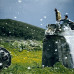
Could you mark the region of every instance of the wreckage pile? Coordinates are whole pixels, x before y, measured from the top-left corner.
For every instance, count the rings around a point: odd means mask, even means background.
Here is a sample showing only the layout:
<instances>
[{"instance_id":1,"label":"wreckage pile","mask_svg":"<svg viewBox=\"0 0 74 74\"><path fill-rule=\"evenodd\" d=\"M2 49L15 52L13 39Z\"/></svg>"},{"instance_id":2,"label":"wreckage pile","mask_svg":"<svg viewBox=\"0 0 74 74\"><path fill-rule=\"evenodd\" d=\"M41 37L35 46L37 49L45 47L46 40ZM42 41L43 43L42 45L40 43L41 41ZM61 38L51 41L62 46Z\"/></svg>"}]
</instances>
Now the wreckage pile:
<instances>
[{"instance_id":1,"label":"wreckage pile","mask_svg":"<svg viewBox=\"0 0 74 74\"><path fill-rule=\"evenodd\" d=\"M11 56L9 52L4 48L1 48L0 46L0 71L2 68L6 68L11 65Z\"/></svg>"},{"instance_id":2,"label":"wreckage pile","mask_svg":"<svg viewBox=\"0 0 74 74\"><path fill-rule=\"evenodd\" d=\"M58 28L56 24L50 24L49 23L48 28L45 32L45 37L43 43L43 47L42 60L42 64L44 67L48 66L49 67L53 66L56 62L61 62L65 67L69 68L73 68L73 61L72 56L70 52L70 47L67 41L66 40L65 36L64 35L65 30L67 29L67 30L70 28L66 28L67 26L65 28L61 27L58 26Z\"/></svg>"}]
</instances>

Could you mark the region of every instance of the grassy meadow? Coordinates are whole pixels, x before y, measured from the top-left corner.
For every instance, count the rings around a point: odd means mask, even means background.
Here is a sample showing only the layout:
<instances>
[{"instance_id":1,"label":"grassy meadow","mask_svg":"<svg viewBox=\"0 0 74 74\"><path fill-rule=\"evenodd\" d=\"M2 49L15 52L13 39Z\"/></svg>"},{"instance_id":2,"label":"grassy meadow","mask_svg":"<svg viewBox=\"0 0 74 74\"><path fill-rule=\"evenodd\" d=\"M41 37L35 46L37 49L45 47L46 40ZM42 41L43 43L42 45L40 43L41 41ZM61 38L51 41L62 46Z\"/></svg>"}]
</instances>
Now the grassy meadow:
<instances>
[{"instance_id":1,"label":"grassy meadow","mask_svg":"<svg viewBox=\"0 0 74 74\"><path fill-rule=\"evenodd\" d=\"M0 72L0 74L74 74L74 69L69 69L65 67L60 63L59 62L57 63L52 67L47 67L43 68L42 65L42 41L30 40L23 40L12 38L6 38L0 37L0 47L3 47L7 49L10 53L12 57L11 61L12 61L11 65L7 68L2 69Z\"/></svg>"}]
</instances>

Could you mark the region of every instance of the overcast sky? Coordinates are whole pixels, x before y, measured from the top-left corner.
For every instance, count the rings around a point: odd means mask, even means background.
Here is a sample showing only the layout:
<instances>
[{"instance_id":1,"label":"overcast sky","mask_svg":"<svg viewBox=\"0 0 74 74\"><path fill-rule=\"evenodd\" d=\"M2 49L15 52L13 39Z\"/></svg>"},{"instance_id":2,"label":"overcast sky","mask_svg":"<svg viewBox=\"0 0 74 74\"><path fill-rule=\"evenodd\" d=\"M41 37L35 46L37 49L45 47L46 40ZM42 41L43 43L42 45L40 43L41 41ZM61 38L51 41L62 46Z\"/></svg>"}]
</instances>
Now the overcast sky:
<instances>
[{"instance_id":1,"label":"overcast sky","mask_svg":"<svg viewBox=\"0 0 74 74\"><path fill-rule=\"evenodd\" d=\"M74 0L0 0L0 19L12 19L25 22L39 27L45 28L46 24L50 24L55 23L56 19L55 21L55 15L54 8L56 8L61 12L62 16L63 19L66 12L67 14L68 12L69 17L73 22L74 20Z\"/></svg>"}]
</instances>

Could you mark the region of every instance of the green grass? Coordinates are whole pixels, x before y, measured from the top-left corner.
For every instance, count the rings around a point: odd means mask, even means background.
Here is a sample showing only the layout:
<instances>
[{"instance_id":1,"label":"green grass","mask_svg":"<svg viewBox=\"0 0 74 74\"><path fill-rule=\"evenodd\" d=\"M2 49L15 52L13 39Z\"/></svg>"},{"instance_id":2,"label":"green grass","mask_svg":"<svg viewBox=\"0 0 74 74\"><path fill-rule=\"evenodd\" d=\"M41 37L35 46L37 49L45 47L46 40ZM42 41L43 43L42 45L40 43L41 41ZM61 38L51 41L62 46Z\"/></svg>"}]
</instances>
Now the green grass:
<instances>
[{"instance_id":1,"label":"green grass","mask_svg":"<svg viewBox=\"0 0 74 74\"><path fill-rule=\"evenodd\" d=\"M12 58L12 62L11 66L7 69L4 69L0 72L3 74L11 74L9 73L14 74L74 74L74 70L72 69L65 68L62 64L58 62L59 63L57 63L52 67L48 67L42 68L41 64L42 62L42 58L41 60L42 56L42 51L37 51L33 52L35 51L29 51L25 50L21 52L11 52Z\"/></svg>"},{"instance_id":2,"label":"green grass","mask_svg":"<svg viewBox=\"0 0 74 74\"><path fill-rule=\"evenodd\" d=\"M16 48L11 46L11 41L13 43L14 42L12 38L12 41L7 39L5 39L3 38L1 42L0 40L0 45L4 46L4 48L5 48L10 52L12 53L10 53L12 57L12 61L11 59L12 63L6 70L6 68L1 70L0 73L1 74L74 74L74 69L69 69L65 67L59 62L58 62L52 67L47 67L43 68L42 65L42 47L40 50L40 48L37 50L36 51L29 48L31 50L25 49L24 48L21 52L17 51L19 50L19 46L17 50ZM7 42L5 41L8 40ZM40 40L39 43L41 42ZM38 41L37 42L38 44Z\"/></svg>"}]
</instances>

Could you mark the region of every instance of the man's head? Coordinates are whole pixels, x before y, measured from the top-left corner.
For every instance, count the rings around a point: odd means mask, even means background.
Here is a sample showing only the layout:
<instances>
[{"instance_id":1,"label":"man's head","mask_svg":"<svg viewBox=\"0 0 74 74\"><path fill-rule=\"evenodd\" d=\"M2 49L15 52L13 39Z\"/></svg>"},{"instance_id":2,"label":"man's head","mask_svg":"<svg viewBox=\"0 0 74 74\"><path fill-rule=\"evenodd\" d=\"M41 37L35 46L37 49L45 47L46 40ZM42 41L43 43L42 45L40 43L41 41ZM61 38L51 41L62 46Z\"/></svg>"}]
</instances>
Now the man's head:
<instances>
[{"instance_id":1,"label":"man's head","mask_svg":"<svg viewBox=\"0 0 74 74\"><path fill-rule=\"evenodd\" d=\"M65 19L69 18L68 17L67 13L65 16Z\"/></svg>"},{"instance_id":2,"label":"man's head","mask_svg":"<svg viewBox=\"0 0 74 74\"><path fill-rule=\"evenodd\" d=\"M57 11L56 7L54 11L57 12Z\"/></svg>"}]
</instances>

